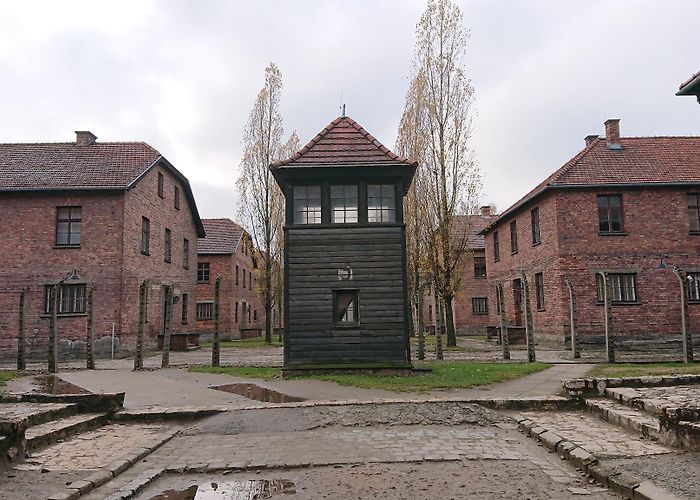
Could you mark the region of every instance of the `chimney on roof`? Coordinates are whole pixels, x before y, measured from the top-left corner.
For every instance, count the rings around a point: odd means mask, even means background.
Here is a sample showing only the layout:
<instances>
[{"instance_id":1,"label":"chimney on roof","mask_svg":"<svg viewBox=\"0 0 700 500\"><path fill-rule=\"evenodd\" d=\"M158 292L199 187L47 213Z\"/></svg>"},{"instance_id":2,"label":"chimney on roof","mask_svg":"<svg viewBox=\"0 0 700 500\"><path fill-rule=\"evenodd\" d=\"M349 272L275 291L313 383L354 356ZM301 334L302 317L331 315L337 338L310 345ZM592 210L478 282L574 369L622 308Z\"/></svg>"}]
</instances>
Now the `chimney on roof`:
<instances>
[{"instance_id":1,"label":"chimney on roof","mask_svg":"<svg viewBox=\"0 0 700 500\"><path fill-rule=\"evenodd\" d=\"M620 134L619 125L620 119L609 119L604 122L606 133L606 142L608 149L622 149L620 142Z\"/></svg>"},{"instance_id":2,"label":"chimney on roof","mask_svg":"<svg viewBox=\"0 0 700 500\"><path fill-rule=\"evenodd\" d=\"M92 132L88 131L75 131L76 135L76 144L79 146L89 146L95 143L97 138Z\"/></svg>"},{"instance_id":3,"label":"chimney on roof","mask_svg":"<svg viewBox=\"0 0 700 500\"><path fill-rule=\"evenodd\" d=\"M488 216L492 215L492 207L489 205L485 205L480 207L480 215L483 216Z\"/></svg>"},{"instance_id":4,"label":"chimney on roof","mask_svg":"<svg viewBox=\"0 0 700 500\"><path fill-rule=\"evenodd\" d=\"M593 135L589 135L584 138L586 147L588 147L592 145L595 141L599 139L599 135L595 134Z\"/></svg>"}]
</instances>

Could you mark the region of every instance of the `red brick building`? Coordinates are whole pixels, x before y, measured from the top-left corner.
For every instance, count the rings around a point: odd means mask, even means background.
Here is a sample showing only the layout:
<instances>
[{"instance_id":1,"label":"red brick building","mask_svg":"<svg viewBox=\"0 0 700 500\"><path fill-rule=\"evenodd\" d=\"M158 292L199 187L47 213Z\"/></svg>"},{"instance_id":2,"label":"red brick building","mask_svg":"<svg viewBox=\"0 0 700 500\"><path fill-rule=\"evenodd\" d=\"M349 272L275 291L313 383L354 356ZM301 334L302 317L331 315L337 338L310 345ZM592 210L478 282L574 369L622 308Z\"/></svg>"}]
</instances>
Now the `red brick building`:
<instances>
[{"instance_id":1,"label":"red brick building","mask_svg":"<svg viewBox=\"0 0 700 500\"><path fill-rule=\"evenodd\" d=\"M89 289L94 288L94 328L98 355L110 351L113 330L117 348L132 344L138 328L138 288L143 279L150 279L147 332L148 341L153 342L163 326L161 314L161 285L174 285L177 299L174 309L173 332L184 332L193 328L196 276L197 238L205 235L188 180L151 146L140 142L99 143L91 132L77 132L76 143L0 144L0 231L4 236L0 244L0 352L7 357L15 354L17 346L18 309L20 290L27 289L25 333L30 354L44 357L49 325L47 290L50 285L67 278L62 290L58 311L59 352L63 355L83 355L86 333L86 297Z\"/></svg>"},{"instance_id":2,"label":"red brick building","mask_svg":"<svg viewBox=\"0 0 700 500\"><path fill-rule=\"evenodd\" d=\"M700 137L619 137L619 119L605 122L606 137L586 136L584 149L496 219L485 229L487 266L489 275L489 303L496 304L494 282L504 284L505 309L508 325L522 325L524 321L520 306L520 270L524 271L529 285L536 338L563 342L569 333L569 297L565 279L573 286L576 301L578 332L583 335L604 333L604 316L602 279L597 272L608 272L612 285L612 314L615 335L680 333L681 313L679 285L670 267L675 266L687 272L690 284L690 313L691 329L700 325ZM489 309L490 325L498 325L497 307Z\"/></svg>"},{"instance_id":3,"label":"red brick building","mask_svg":"<svg viewBox=\"0 0 700 500\"><path fill-rule=\"evenodd\" d=\"M198 246L196 323L197 331L201 333L210 334L214 332L214 288L217 275L222 277L220 292L220 329L222 338L241 338L241 330L260 330L264 327L264 309L259 295L256 290L256 272L257 264L251 238L242 227L229 219L203 219L206 237L200 239ZM272 324L276 324L275 317Z\"/></svg>"},{"instance_id":4,"label":"red brick building","mask_svg":"<svg viewBox=\"0 0 700 500\"><path fill-rule=\"evenodd\" d=\"M489 285L487 279L487 272L484 237L480 232L497 217L491 214L491 206L483 206L478 215L467 215L459 216L457 223L457 238L465 241L467 251L463 254L461 271L462 275L459 290L453 301L453 315L456 332L461 335L476 334L483 334L489 323L489 309L491 305L489 297ZM434 295L431 290L426 295L424 303L424 317L426 321L426 326L432 330L435 326L435 308Z\"/></svg>"}]
</instances>

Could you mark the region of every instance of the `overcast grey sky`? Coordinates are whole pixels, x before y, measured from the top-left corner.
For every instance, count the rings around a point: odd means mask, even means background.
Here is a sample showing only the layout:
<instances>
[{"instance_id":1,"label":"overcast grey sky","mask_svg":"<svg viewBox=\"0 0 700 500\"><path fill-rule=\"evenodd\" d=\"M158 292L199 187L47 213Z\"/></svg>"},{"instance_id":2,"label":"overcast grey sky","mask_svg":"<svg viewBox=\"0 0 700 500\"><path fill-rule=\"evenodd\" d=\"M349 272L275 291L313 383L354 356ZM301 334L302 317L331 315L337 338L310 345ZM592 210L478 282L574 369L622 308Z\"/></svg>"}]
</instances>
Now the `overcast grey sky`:
<instances>
[{"instance_id":1,"label":"overcast grey sky","mask_svg":"<svg viewBox=\"0 0 700 500\"><path fill-rule=\"evenodd\" d=\"M285 85L282 106L287 134L296 128L303 145L338 115L342 92L348 114L392 149L409 77L415 26L426 5L423 0L311 1L103 1L4 2L0 4L0 142L49 142L74 140L73 130L90 129L103 141L142 140L154 146L191 180L202 217L236 217L235 180L241 155L241 132L261 84L265 66L272 60L281 68ZM495 202L502 211L582 148L585 134L604 134L603 121L611 117L621 118L621 135L700 135L700 106L693 99L673 96L679 84L700 69L697 49L700 45L700 2L690 0L524 1L458 1L471 34L467 70L475 86L477 114L473 144L486 180L482 202Z\"/></svg>"}]
</instances>

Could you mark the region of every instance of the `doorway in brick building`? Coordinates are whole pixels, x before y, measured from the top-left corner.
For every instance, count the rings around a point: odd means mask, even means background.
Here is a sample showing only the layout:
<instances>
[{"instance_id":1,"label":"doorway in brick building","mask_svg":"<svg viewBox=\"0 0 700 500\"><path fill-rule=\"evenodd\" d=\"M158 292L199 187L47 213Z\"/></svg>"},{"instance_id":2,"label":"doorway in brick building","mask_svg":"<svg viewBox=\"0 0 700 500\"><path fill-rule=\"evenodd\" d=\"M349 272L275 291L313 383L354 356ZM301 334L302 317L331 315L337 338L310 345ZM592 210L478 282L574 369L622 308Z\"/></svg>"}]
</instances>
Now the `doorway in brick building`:
<instances>
[{"instance_id":1,"label":"doorway in brick building","mask_svg":"<svg viewBox=\"0 0 700 500\"><path fill-rule=\"evenodd\" d=\"M522 299L522 284L520 279L514 279L512 283L513 287L514 318L514 326L522 326L522 309L521 305Z\"/></svg>"}]
</instances>

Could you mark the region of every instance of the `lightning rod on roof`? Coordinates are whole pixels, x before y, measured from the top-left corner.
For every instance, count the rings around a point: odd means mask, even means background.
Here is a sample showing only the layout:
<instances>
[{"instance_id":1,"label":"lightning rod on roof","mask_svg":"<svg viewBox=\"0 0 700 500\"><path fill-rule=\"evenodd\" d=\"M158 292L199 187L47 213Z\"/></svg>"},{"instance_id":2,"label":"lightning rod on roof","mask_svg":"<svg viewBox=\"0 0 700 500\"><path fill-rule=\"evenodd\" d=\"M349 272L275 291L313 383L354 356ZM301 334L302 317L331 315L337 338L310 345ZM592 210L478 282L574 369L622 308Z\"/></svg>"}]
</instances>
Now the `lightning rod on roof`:
<instances>
[{"instance_id":1,"label":"lightning rod on roof","mask_svg":"<svg viewBox=\"0 0 700 500\"><path fill-rule=\"evenodd\" d=\"M346 115L346 106L347 105L343 104L342 105L341 117L345 117Z\"/></svg>"}]
</instances>

